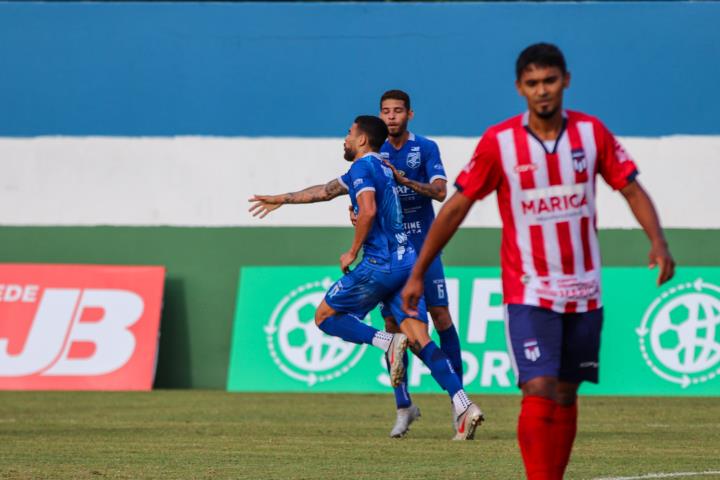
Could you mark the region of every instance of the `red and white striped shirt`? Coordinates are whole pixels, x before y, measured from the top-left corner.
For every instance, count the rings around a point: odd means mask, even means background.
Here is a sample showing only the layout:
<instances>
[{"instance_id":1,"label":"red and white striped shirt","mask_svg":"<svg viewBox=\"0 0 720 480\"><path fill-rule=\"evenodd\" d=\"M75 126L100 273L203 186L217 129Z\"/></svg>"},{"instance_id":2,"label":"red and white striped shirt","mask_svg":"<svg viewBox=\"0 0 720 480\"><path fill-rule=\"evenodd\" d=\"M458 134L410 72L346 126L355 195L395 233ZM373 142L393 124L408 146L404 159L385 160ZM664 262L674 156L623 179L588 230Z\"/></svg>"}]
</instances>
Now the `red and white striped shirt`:
<instances>
[{"instance_id":1,"label":"red and white striped shirt","mask_svg":"<svg viewBox=\"0 0 720 480\"><path fill-rule=\"evenodd\" d=\"M605 126L596 118L579 112L565 111L563 128L556 142L543 142L527 128L528 114L520 115L489 128L482 137L471 160L457 178L456 186L468 198L478 200L497 190L499 211L503 222L501 257L504 303L534 305L562 312L582 312L600 308L600 253L596 229L595 176L599 173L613 189L622 189L637 176L637 166Z\"/></svg>"}]
</instances>

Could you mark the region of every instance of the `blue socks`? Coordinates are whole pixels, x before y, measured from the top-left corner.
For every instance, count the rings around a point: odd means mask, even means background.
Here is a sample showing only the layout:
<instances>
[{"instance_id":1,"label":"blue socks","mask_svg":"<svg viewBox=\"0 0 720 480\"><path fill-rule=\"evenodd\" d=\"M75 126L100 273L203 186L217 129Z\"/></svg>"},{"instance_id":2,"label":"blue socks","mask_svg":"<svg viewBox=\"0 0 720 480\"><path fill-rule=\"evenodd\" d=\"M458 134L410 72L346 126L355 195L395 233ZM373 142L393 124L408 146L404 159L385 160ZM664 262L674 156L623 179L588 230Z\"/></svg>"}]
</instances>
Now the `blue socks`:
<instances>
[{"instance_id":1,"label":"blue socks","mask_svg":"<svg viewBox=\"0 0 720 480\"><path fill-rule=\"evenodd\" d=\"M403 408L407 408L412 405L412 401L407 387L408 381L407 369L409 361L407 352L405 352L403 356L403 362L405 366L405 373L403 377L402 382L396 387L394 389L395 398L396 402L396 406L398 409ZM391 369L386 356L386 364L388 371Z\"/></svg>"},{"instance_id":2,"label":"blue socks","mask_svg":"<svg viewBox=\"0 0 720 480\"><path fill-rule=\"evenodd\" d=\"M450 361L443 351L431 340L417 355L430 370L433 377L442 388L447 391L452 398L458 391L462 390L462 386L455 371L454 371Z\"/></svg>"},{"instance_id":3,"label":"blue socks","mask_svg":"<svg viewBox=\"0 0 720 480\"><path fill-rule=\"evenodd\" d=\"M440 342L440 348L449 361L458 379L461 389L463 385L462 374L463 376L463 366L461 356L461 348L458 334L454 324L451 327L443 331L438 331ZM394 392L397 409L409 407L412 403L411 397L408 390L408 377L407 373L408 359L406 352L403 359L406 369L406 371L401 384L394 388ZM426 365L429 365L423 360ZM451 392L450 396L454 395Z\"/></svg>"},{"instance_id":4,"label":"blue socks","mask_svg":"<svg viewBox=\"0 0 720 480\"><path fill-rule=\"evenodd\" d=\"M319 326L320 330L329 335L337 337L349 342L359 344L372 344L375 336L378 330L362 322L353 315L340 313L324 320Z\"/></svg>"},{"instance_id":5,"label":"blue socks","mask_svg":"<svg viewBox=\"0 0 720 480\"><path fill-rule=\"evenodd\" d=\"M463 367L461 353L461 348L458 334L454 324L452 324L448 329L438 332L440 340L440 348L450 360L451 364L457 375L461 385L463 384Z\"/></svg>"}]
</instances>

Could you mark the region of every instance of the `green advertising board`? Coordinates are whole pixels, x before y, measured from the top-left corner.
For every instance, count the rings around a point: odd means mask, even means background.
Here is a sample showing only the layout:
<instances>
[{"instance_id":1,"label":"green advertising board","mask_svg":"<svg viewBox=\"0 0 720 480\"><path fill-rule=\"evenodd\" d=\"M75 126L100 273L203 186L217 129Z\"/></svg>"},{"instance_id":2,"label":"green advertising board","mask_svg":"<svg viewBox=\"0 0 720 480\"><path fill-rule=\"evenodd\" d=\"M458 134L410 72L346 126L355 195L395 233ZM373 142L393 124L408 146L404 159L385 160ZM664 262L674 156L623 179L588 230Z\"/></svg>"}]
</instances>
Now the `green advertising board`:
<instances>
[{"instance_id":1,"label":"green advertising board","mask_svg":"<svg viewBox=\"0 0 720 480\"><path fill-rule=\"evenodd\" d=\"M582 393L609 395L684 395L701 396L720 395L720 268L682 268L670 284L658 288L655 283L657 273L644 268L611 268L603 268L603 300L605 311L600 366L600 385L583 384ZM371 346L350 344L324 334L314 325L314 311L328 288L340 275L337 267L247 267L241 269L228 379L228 390L251 392L389 392L389 381L381 351ZM471 393L517 393L515 377L507 350L499 267L446 267L450 309L461 339L466 390ZM409 369L410 390L416 392L440 392L428 369L412 354ZM383 328L383 320L375 309L365 320L378 328Z\"/></svg>"}]
</instances>

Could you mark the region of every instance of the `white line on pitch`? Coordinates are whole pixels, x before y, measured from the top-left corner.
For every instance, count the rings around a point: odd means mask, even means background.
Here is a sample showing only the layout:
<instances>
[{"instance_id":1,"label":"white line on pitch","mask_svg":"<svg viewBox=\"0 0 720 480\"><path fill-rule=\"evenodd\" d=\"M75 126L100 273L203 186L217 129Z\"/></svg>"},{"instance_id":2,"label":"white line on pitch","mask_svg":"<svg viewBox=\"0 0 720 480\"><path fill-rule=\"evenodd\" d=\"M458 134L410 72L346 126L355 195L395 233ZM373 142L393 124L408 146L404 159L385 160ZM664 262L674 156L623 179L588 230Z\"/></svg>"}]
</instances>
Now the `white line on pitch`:
<instances>
[{"instance_id":1,"label":"white line on pitch","mask_svg":"<svg viewBox=\"0 0 720 480\"><path fill-rule=\"evenodd\" d=\"M713 475L720 475L720 471L706 471L702 472L685 472L663 473L654 473L637 476L611 477L598 477L591 480L638 480L662 478L676 478L700 476Z\"/></svg>"}]
</instances>

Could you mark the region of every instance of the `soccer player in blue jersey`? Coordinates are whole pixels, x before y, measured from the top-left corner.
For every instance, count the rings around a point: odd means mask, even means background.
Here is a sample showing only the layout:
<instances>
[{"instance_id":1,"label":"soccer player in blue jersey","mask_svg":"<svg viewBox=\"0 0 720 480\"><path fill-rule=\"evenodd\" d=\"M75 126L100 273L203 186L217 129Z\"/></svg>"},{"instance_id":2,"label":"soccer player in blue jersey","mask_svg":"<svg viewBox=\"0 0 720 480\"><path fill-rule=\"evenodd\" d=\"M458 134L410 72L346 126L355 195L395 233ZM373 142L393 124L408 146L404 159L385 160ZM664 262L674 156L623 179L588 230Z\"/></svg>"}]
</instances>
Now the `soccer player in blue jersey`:
<instances>
[{"instance_id":1,"label":"soccer player in blue jersey","mask_svg":"<svg viewBox=\"0 0 720 480\"><path fill-rule=\"evenodd\" d=\"M432 200L444 201L447 192L446 187L447 179L437 144L433 141L408 131L408 123L414 116L409 95L401 90L389 90L382 95L380 101L380 116L388 126L389 134L380 151L382 157L393 171L398 187L403 214L403 226L409 240L416 252L420 251L426 236L435 217ZM460 341L449 311L446 284L442 261L439 254L432 263L424 278L425 301L440 340L440 347L449 359L462 385L463 370ZM420 416L420 409L413 404L409 392L406 372L401 382L394 390L397 410L396 422L390 433L391 437L401 437L406 434L411 423ZM397 332L397 325L392 312L384 307L381 311L388 332ZM407 366L407 353L403 359Z\"/></svg>"},{"instance_id":2,"label":"soccer player in blue jersey","mask_svg":"<svg viewBox=\"0 0 720 480\"><path fill-rule=\"evenodd\" d=\"M261 218L284 204L310 203L330 200L342 194L349 194L356 217L354 238L350 249L340 256L340 266L345 275L330 288L315 312L315 322L323 332L353 343L374 345L385 351L390 370L391 384L397 387L405 372L403 357L408 346L430 370L433 377L451 396L458 424L455 439L472 439L477 426L483 419L482 410L467 397L449 359L429 337L426 311L422 304L416 316L407 316L401 309L400 292L415 261L416 253L405 232L397 184L392 170L384 164L378 152L388 135L388 128L382 119L372 116L359 116L352 125L345 140L345 159L353 163L348 172L337 179L296 192L277 195L256 195L250 198L250 211ZM366 324L361 320L381 302L398 322L400 333L390 333L378 330ZM364 256L361 261L351 272L350 267L355 261L362 247Z\"/></svg>"}]
</instances>

